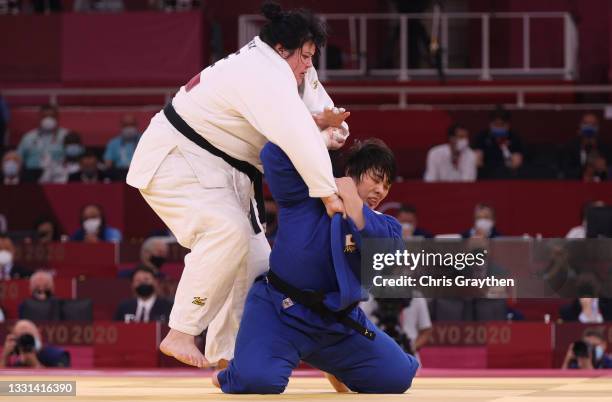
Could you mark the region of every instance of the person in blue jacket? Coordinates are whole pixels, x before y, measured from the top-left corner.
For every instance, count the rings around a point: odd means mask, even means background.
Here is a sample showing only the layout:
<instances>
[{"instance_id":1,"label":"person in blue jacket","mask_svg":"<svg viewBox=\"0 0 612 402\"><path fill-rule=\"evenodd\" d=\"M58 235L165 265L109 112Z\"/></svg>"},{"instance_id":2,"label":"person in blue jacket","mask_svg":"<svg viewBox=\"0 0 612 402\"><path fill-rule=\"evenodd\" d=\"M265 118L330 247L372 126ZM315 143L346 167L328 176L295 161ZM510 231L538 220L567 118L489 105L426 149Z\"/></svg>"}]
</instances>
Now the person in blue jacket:
<instances>
[{"instance_id":1,"label":"person in blue jacket","mask_svg":"<svg viewBox=\"0 0 612 402\"><path fill-rule=\"evenodd\" d=\"M284 392L293 369L302 361L327 373L353 391L365 393L403 393L410 387L418 366L416 359L404 352L391 338L369 321L357 304L368 297L359 280L361 243L365 238L384 238L401 239L402 227L395 218L373 211L387 194L395 175L395 160L392 152L381 140L371 139L357 144L349 151L345 177L337 179L338 194L344 203L347 218L339 214L330 217L320 199L308 197L308 188L285 153L273 143L265 144L261 156L270 190L279 207L277 236L270 257L270 270L266 277L261 277L255 282L248 295L237 338L235 353L227 368L213 375L213 382L226 393L275 394Z\"/></svg>"}]
</instances>

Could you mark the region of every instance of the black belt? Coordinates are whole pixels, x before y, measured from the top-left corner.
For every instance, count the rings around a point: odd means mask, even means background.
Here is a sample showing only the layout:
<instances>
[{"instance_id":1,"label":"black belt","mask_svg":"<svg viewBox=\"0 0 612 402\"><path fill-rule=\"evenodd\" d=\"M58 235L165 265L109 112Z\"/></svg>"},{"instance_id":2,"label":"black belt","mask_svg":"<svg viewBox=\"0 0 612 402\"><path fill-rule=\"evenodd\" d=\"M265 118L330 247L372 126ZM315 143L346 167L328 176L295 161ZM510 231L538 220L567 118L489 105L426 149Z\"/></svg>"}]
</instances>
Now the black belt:
<instances>
[{"instance_id":1,"label":"black belt","mask_svg":"<svg viewBox=\"0 0 612 402\"><path fill-rule=\"evenodd\" d=\"M275 273L270 270L266 277L268 282L279 291L290 298L294 302L296 302L305 306L324 317L332 317L341 323L369 339L374 341L376 334L369 330L355 320L351 319L348 315L359 303L354 303L342 310L337 312L332 311L323 303L324 297L324 292L307 291L296 288L279 278Z\"/></svg>"},{"instance_id":2,"label":"black belt","mask_svg":"<svg viewBox=\"0 0 612 402\"><path fill-rule=\"evenodd\" d=\"M263 193L262 175L260 171L248 162L239 160L227 154L214 146L187 124L177 113L170 102L162 109L169 122L183 135L197 145L214 155L221 158L230 165L241 172L247 175L253 184L255 193L255 199L257 203L257 214L261 223L265 223L265 211ZM257 222L257 218L255 214L255 209L252 202L250 204L250 216L251 224L255 233L258 234L261 230Z\"/></svg>"}]
</instances>

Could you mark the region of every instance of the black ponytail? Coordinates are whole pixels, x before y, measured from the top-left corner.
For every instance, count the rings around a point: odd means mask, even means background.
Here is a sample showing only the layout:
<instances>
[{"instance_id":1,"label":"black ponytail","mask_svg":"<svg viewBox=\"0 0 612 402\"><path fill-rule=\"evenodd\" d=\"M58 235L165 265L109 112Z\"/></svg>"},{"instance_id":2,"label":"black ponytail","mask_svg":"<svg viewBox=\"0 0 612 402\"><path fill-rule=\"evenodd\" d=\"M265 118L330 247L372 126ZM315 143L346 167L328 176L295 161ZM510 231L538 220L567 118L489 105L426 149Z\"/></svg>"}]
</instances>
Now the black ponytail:
<instances>
[{"instance_id":1,"label":"black ponytail","mask_svg":"<svg viewBox=\"0 0 612 402\"><path fill-rule=\"evenodd\" d=\"M261 29L259 35L260 39L273 48L277 43L290 52L302 47L307 41L312 41L318 50L325 45L327 38L327 28L325 23L315 16L309 10L301 9L283 11L281 7L278 3L271 1L267 1L262 4L261 13L266 17L267 21Z\"/></svg>"}]
</instances>

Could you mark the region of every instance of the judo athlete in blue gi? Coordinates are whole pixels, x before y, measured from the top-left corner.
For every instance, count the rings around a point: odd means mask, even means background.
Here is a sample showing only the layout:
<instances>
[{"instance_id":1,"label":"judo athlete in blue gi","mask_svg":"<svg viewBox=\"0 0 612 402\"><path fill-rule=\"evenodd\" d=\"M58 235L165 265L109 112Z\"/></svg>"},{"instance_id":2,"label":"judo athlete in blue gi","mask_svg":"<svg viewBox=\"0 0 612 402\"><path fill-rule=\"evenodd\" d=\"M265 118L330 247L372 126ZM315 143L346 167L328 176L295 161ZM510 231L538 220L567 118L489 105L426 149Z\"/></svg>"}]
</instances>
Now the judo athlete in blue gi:
<instances>
[{"instance_id":1,"label":"judo athlete in blue gi","mask_svg":"<svg viewBox=\"0 0 612 402\"><path fill-rule=\"evenodd\" d=\"M337 214L330 218L323 203L318 199L309 197L307 187L285 153L271 142L265 145L260 155L270 190L279 207L277 236L270 257L270 273L255 282L248 295L236 342L235 353L227 368L213 375L213 382L226 393L277 394L284 391L293 370L301 360L335 377L352 391L366 393L403 393L409 388L418 367L416 359L406 353L387 335L370 322L357 304L368 297L359 280L361 241L367 237L401 239L402 228L395 218L372 211L387 194L395 173L395 162L392 152L380 140L368 140L353 147L349 154L346 171L348 177L337 179L338 194L344 202L347 218Z\"/></svg>"}]
</instances>

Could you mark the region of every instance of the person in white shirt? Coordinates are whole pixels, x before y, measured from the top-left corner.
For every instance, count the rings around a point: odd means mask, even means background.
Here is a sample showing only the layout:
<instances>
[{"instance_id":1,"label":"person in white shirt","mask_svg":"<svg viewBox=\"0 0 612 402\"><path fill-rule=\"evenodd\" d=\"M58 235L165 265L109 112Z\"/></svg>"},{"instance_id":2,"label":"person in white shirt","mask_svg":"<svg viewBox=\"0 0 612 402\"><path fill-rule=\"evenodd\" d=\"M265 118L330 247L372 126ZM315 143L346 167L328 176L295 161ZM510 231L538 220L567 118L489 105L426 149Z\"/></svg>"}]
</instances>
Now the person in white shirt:
<instances>
[{"instance_id":1,"label":"person in white shirt","mask_svg":"<svg viewBox=\"0 0 612 402\"><path fill-rule=\"evenodd\" d=\"M477 160L475 152L469 146L469 131L464 127L456 124L449 127L448 132L448 142L431 148L428 152L426 170L424 176L424 181L429 182L472 182L476 180L477 174Z\"/></svg>"},{"instance_id":2,"label":"person in white shirt","mask_svg":"<svg viewBox=\"0 0 612 402\"><path fill-rule=\"evenodd\" d=\"M330 126L334 137L328 147L341 146L344 138L333 131L343 131L342 124L348 113L333 113L331 101L318 81L309 79L313 55L327 38L323 24L311 14L302 10L283 12L278 5L269 5L263 10L268 20L257 37L237 52L203 70L182 87L168 106L154 117L138 143L127 177L127 183L139 189L147 202L171 230L181 245L192 250L185 258L185 268L178 286L169 324L171 329L160 345L160 351L185 363L201 367L232 358L235 340L247 291L255 278L267 270L270 249L262 229L263 201L260 183L263 168L258 155L266 141L274 142L287 154L308 186L311 197L321 198L329 214L343 211L343 204L339 198L324 137L328 138ZM207 328L206 359L195 346L194 337ZM313 118L314 109L309 100L328 101ZM297 89L301 84L304 100Z\"/></svg>"},{"instance_id":3,"label":"person in white shirt","mask_svg":"<svg viewBox=\"0 0 612 402\"><path fill-rule=\"evenodd\" d=\"M581 216L582 223L579 225L571 228L564 238L568 239L585 239L586 237L587 228L586 215L589 208L594 207L601 207L605 206L605 202L600 200L588 202L583 206Z\"/></svg>"}]
</instances>

